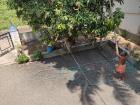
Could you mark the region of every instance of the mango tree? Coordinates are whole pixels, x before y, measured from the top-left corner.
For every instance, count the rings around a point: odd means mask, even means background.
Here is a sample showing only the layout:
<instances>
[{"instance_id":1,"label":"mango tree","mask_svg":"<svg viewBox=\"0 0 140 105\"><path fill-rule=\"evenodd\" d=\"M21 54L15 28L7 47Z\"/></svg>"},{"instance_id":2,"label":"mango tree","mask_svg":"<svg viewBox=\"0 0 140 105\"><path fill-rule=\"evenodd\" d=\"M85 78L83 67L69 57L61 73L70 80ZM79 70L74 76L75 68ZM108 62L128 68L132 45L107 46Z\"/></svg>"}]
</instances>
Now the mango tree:
<instances>
[{"instance_id":1,"label":"mango tree","mask_svg":"<svg viewBox=\"0 0 140 105\"><path fill-rule=\"evenodd\" d=\"M71 40L75 39L77 36L82 35L86 35L84 36L90 35L95 37L96 36L102 37L106 36L108 32L112 31L117 27L119 26L123 17L123 13L118 9L112 13L112 17L110 14L110 10L112 6L113 7L115 2L117 2L121 4L123 3L123 0L8 0L8 4L10 8L15 9L17 13L17 16L22 19L27 21L29 25L31 25L34 29L39 30L45 35L46 42L53 42L59 40L57 39L62 39L67 38ZM52 41L47 41L50 40Z\"/></svg>"}]
</instances>

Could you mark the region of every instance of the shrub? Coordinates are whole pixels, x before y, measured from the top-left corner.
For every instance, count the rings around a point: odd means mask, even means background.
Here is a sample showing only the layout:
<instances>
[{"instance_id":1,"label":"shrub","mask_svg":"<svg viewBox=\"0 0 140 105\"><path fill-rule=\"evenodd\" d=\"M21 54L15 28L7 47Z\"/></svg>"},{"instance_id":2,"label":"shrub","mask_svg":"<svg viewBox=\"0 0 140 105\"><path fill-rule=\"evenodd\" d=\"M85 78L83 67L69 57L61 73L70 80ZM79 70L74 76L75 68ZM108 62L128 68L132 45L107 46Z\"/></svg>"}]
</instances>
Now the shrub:
<instances>
[{"instance_id":1,"label":"shrub","mask_svg":"<svg viewBox=\"0 0 140 105\"><path fill-rule=\"evenodd\" d=\"M21 54L21 56L20 54L16 60L19 64L27 63L29 60L29 56L28 58L25 54Z\"/></svg>"},{"instance_id":2,"label":"shrub","mask_svg":"<svg viewBox=\"0 0 140 105\"><path fill-rule=\"evenodd\" d=\"M126 38L129 33L125 30L122 30L121 36L125 38Z\"/></svg>"},{"instance_id":3,"label":"shrub","mask_svg":"<svg viewBox=\"0 0 140 105\"><path fill-rule=\"evenodd\" d=\"M32 56L32 58L34 61L38 61L42 59L43 57L42 53L40 52L42 51L35 51Z\"/></svg>"}]
</instances>

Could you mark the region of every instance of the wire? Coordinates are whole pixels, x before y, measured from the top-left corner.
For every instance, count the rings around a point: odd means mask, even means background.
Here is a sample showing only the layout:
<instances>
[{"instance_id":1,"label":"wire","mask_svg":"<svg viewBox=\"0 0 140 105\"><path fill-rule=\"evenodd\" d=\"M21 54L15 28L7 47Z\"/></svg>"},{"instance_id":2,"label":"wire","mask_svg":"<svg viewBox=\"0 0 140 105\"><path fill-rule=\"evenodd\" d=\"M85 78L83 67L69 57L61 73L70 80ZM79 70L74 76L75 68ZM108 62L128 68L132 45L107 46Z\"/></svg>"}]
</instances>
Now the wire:
<instances>
[{"instance_id":1,"label":"wire","mask_svg":"<svg viewBox=\"0 0 140 105\"><path fill-rule=\"evenodd\" d=\"M66 42L66 46L69 52L69 53L72 57L78 67L80 71L83 75L88 84L88 85L92 86L96 86L96 85L91 83L91 81L90 81L82 70L82 69L76 58L73 54L70 49L67 45L67 44ZM100 95L100 94L95 91L98 96L103 103L105 105L107 105L103 99Z\"/></svg>"}]
</instances>

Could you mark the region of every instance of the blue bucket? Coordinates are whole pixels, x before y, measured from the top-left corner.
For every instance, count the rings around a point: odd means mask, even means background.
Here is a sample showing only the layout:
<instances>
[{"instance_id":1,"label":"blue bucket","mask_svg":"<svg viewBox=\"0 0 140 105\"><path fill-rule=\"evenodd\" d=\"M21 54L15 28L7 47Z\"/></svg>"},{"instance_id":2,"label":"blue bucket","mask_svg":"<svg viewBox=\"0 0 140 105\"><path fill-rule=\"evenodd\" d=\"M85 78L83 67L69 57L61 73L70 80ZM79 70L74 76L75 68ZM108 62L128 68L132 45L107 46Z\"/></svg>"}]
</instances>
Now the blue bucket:
<instances>
[{"instance_id":1,"label":"blue bucket","mask_svg":"<svg viewBox=\"0 0 140 105\"><path fill-rule=\"evenodd\" d=\"M47 52L49 53L53 52L54 48L55 47L49 46L47 48Z\"/></svg>"}]
</instances>

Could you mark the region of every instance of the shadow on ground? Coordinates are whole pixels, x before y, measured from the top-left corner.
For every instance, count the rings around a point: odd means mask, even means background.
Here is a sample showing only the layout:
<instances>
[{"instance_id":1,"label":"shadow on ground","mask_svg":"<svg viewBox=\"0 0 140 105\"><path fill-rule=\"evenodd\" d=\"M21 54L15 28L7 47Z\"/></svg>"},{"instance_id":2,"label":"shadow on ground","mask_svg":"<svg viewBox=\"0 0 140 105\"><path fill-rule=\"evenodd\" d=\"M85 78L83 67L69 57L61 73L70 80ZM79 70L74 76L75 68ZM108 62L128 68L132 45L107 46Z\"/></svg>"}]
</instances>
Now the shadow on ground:
<instances>
[{"instance_id":1,"label":"shadow on ground","mask_svg":"<svg viewBox=\"0 0 140 105\"><path fill-rule=\"evenodd\" d=\"M103 75L103 82L107 85L113 87L114 90L113 91L114 98L120 102L124 105L130 105L129 100L133 99L132 98L132 96L130 92L128 91L132 90L136 92L137 94L140 93L140 74L138 70L134 70L127 72L125 81L124 82L120 82L114 78L113 73L114 75L113 69L114 71L114 66L115 64L113 60L115 56L114 57L113 52L114 52L110 47L106 46L101 50L95 49L82 52L78 53L75 53L74 55L76 59L81 66L81 69L79 69L71 55L60 56L62 57L57 57L49 59L46 59L46 64L52 63L56 64L54 66L54 68L58 68L56 69L61 70L61 68L67 68L67 69L72 71L75 72L74 77L73 79L68 81L66 85L67 87L72 93L75 92L78 87L81 89L81 93L80 100L82 104L83 105L96 105L94 98L91 98L91 95L97 94L97 91L100 91L99 84L101 79L100 79ZM105 104L103 101L103 100L101 101Z\"/></svg>"}]
</instances>

